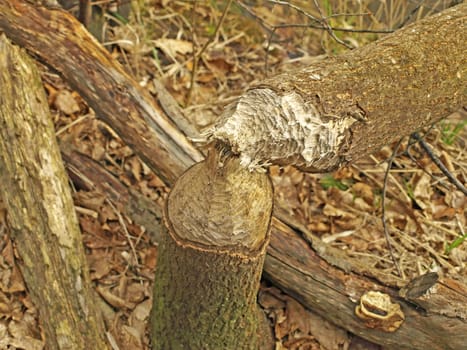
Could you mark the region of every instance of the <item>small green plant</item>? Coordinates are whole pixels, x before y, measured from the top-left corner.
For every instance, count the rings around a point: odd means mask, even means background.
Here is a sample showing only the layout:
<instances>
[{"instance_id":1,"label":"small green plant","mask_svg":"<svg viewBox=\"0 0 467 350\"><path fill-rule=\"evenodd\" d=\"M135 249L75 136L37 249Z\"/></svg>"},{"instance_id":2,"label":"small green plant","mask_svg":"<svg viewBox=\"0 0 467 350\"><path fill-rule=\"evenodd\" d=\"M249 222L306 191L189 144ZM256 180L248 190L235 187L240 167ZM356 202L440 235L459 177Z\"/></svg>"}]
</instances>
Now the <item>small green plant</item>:
<instances>
[{"instance_id":1,"label":"small green plant","mask_svg":"<svg viewBox=\"0 0 467 350\"><path fill-rule=\"evenodd\" d=\"M129 23L129 20L123 15L117 12L111 12L110 14L109 12L109 17L113 17L115 20L116 21L122 25L125 25Z\"/></svg>"},{"instance_id":2,"label":"small green plant","mask_svg":"<svg viewBox=\"0 0 467 350\"><path fill-rule=\"evenodd\" d=\"M467 124L467 120L463 120L455 124L445 123L446 122L441 123L441 140L447 145L452 145L455 141L459 134Z\"/></svg>"},{"instance_id":3,"label":"small green plant","mask_svg":"<svg viewBox=\"0 0 467 350\"><path fill-rule=\"evenodd\" d=\"M467 238L467 234L463 234L465 235L460 236L448 245L446 246L445 250L446 254L448 254L454 249L460 246Z\"/></svg>"},{"instance_id":4,"label":"small green plant","mask_svg":"<svg viewBox=\"0 0 467 350\"><path fill-rule=\"evenodd\" d=\"M338 188L340 190L344 191L348 189L350 187L341 181L336 179L331 175L325 175L324 177L320 179L320 183L323 188L327 190L328 189L332 187Z\"/></svg>"},{"instance_id":5,"label":"small green plant","mask_svg":"<svg viewBox=\"0 0 467 350\"><path fill-rule=\"evenodd\" d=\"M408 197L414 201L416 201L416 200L412 184L407 181L403 180L404 184L407 191L407 195L410 196Z\"/></svg>"}]
</instances>

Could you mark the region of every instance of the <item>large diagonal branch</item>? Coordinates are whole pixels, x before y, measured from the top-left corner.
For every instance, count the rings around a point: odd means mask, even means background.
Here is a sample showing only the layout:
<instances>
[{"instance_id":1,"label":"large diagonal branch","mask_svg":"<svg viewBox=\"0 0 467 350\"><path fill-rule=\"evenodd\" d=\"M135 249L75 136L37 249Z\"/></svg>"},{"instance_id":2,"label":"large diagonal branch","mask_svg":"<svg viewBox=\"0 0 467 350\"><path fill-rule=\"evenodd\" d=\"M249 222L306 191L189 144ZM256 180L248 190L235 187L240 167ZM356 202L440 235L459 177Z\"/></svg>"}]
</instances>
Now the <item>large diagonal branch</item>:
<instances>
[{"instance_id":1,"label":"large diagonal branch","mask_svg":"<svg viewBox=\"0 0 467 350\"><path fill-rule=\"evenodd\" d=\"M58 71L72 88L76 89L95 111L98 117L112 127L117 133L159 175L167 182L171 183L180 176L184 169L203 158L200 153L174 125L166 116L160 107L154 103L151 99L111 56L72 15L65 11L35 6L23 1L0 0L0 29L4 31L12 41L26 48L31 54Z\"/></svg>"}]
</instances>

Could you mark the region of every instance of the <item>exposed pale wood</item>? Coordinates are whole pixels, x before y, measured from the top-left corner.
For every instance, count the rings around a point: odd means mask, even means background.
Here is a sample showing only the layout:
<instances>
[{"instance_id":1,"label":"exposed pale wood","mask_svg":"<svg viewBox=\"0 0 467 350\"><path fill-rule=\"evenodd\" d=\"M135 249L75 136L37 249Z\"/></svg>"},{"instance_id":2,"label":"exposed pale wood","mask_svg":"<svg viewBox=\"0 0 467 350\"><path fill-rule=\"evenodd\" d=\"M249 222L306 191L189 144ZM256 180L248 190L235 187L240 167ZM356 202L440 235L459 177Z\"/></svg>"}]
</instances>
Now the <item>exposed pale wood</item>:
<instances>
[{"instance_id":1,"label":"exposed pale wood","mask_svg":"<svg viewBox=\"0 0 467 350\"><path fill-rule=\"evenodd\" d=\"M95 304L80 232L65 172L56 140L47 100L38 71L32 59L23 51L9 43L4 35L0 35L0 194L5 202L8 212L7 219L10 233L19 257L18 262L32 299L39 311L41 328L44 332L47 349L89 349L89 343L95 349L107 349L103 321Z\"/></svg>"}]
</instances>

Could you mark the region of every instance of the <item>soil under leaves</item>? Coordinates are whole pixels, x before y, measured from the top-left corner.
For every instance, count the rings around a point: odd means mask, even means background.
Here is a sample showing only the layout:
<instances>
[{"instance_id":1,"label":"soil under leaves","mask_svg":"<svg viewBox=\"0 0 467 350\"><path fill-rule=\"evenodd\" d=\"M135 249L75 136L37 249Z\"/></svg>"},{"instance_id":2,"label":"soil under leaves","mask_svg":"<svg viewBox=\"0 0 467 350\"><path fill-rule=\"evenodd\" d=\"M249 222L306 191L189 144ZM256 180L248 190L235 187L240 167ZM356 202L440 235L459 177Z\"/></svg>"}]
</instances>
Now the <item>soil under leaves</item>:
<instances>
[{"instance_id":1,"label":"soil under leaves","mask_svg":"<svg viewBox=\"0 0 467 350\"><path fill-rule=\"evenodd\" d=\"M233 1L221 26L217 26L229 1L196 2L156 0L134 2L132 15L127 19L107 13L104 44L145 89L157 95L153 80L159 78L177 100L192 123L201 131L212 124L225 105L231 102L254 82L277 72L298 68L318 59L360 46L385 34L333 31L334 38L325 30L283 25L313 23L311 15L319 20L316 25L376 31L397 27L422 16L441 10L448 2L430 1L414 12L405 1L395 1L392 7L373 1L360 1L358 6L345 1L319 1L319 10L311 2L293 1L291 6L278 1ZM461 241L466 238L466 197L452 185L418 144L407 136L402 142L389 170L385 200L385 218L397 269L390 255L382 224L383 182L395 145L388 145L377 153L330 174L305 174L293 168L272 167L270 171L277 201L288 201L290 214L325 242L364 259L370 266L389 274L400 274L407 282L431 270L466 283L467 245ZM149 339L147 331L153 278L157 259L157 244L144 227L134 224L106 194L70 183L93 281L105 316L108 337L115 349L149 349ZM98 120L83 100L49 69L41 68L58 139L101 163L124 184L155 202L163 203L169 190L108 127ZM275 287L263 281L258 301L269 317L276 341L276 349L340 349L352 345L354 349L374 349L378 346L354 339L346 332L323 320ZM14 247L8 237L6 222L7 208L0 207L0 349L44 349L37 310L32 303L16 263ZM454 176L462 183L467 183L466 114L457 113L422 133L425 140Z\"/></svg>"}]
</instances>

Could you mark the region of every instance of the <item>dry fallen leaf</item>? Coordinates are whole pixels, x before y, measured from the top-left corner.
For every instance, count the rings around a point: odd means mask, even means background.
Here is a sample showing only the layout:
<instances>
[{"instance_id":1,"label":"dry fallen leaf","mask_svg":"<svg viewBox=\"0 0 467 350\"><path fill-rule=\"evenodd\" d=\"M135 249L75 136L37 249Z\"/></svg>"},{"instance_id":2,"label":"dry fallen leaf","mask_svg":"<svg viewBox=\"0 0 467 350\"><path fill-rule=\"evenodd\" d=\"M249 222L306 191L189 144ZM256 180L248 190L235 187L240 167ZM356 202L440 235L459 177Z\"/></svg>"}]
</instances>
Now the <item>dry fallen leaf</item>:
<instances>
[{"instance_id":1,"label":"dry fallen leaf","mask_svg":"<svg viewBox=\"0 0 467 350\"><path fill-rule=\"evenodd\" d=\"M185 55L191 53L193 48L193 44L189 41L176 39L166 38L161 38L154 41L154 45L167 55L169 57L175 61L175 58L177 54Z\"/></svg>"},{"instance_id":2,"label":"dry fallen leaf","mask_svg":"<svg viewBox=\"0 0 467 350\"><path fill-rule=\"evenodd\" d=\"M55 108L60 111L67 115L70 115L79 112L80 110L79 106L71 92L67 90L61 90L55 95L54 106Z\"/></svg>"},{"instance_id":3,"label":"dry fallen leaf","mask_svg":"<svg viewBox=\"0 0 467 350\"><path fill-rule=\"evenodd\" d=\"M107 303L116 308L121 309L133 309L135 308L135 304L127 301L124 299L119 297L111 292L110 288L105 287L101 286L97 286L96 289L97 291Z\"/></svg>"}]
</instances>

